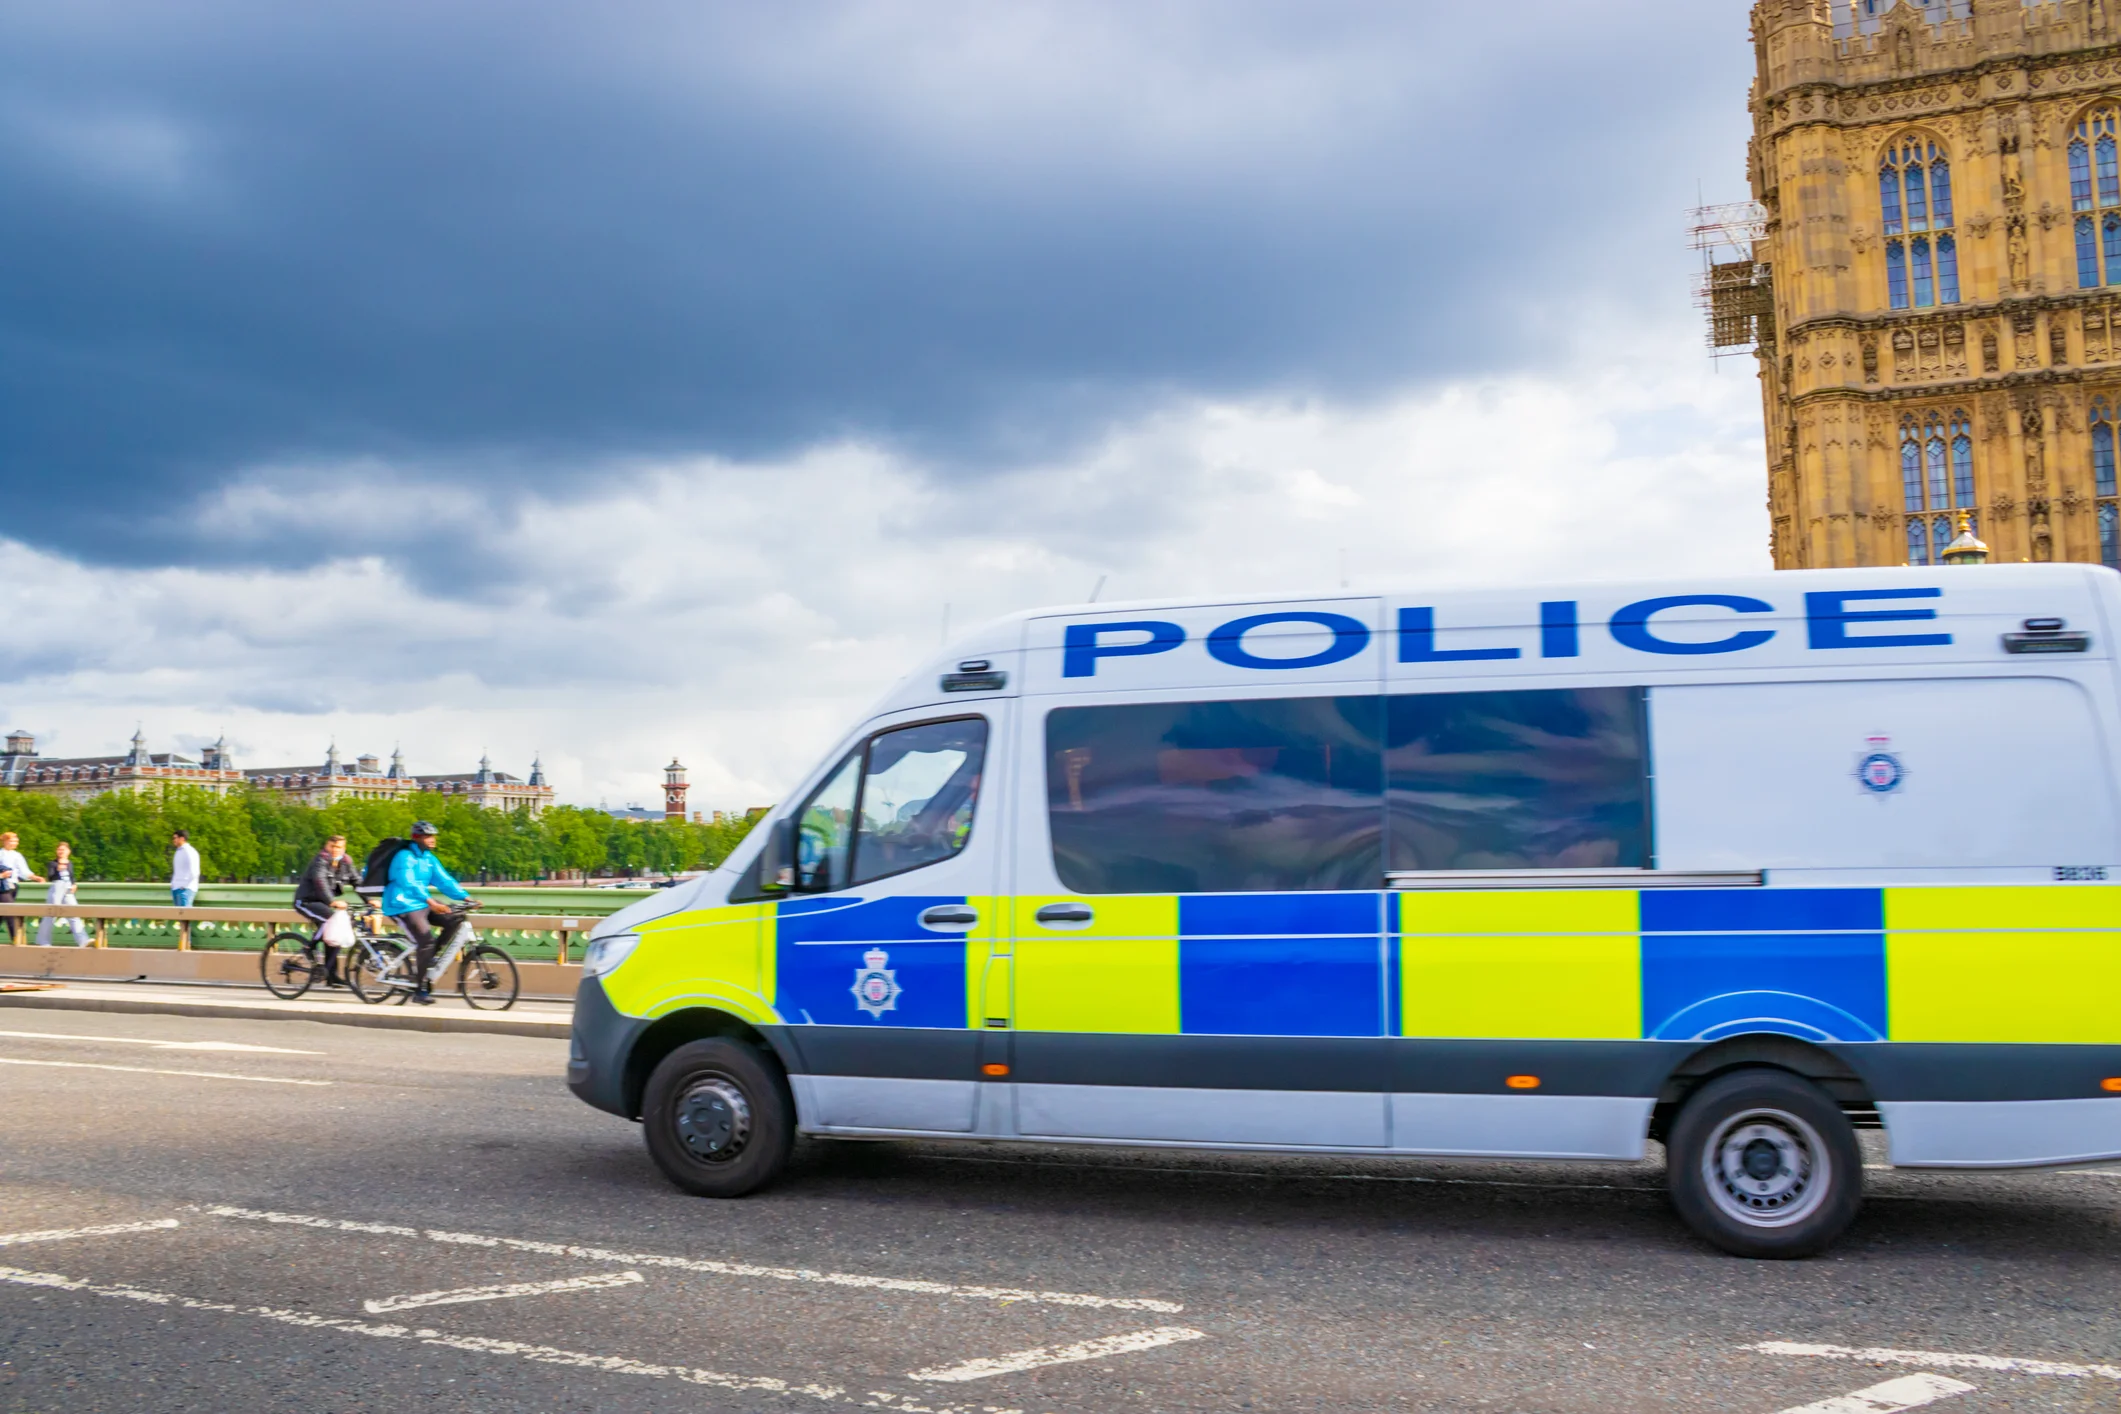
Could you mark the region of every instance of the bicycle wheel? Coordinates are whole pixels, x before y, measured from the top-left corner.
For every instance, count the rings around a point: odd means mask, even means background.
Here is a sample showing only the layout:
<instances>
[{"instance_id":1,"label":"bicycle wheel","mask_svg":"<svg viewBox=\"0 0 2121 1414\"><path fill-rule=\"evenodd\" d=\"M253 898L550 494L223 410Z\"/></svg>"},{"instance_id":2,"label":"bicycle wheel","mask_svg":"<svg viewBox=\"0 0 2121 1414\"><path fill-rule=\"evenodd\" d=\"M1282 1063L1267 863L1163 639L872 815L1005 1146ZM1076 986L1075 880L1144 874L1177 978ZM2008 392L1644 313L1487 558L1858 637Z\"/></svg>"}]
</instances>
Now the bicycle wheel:
<instances>
[{"instance_id":1,"label":"bicycle wheel","mask_svg":"<svg viewBox=\"0 0 2121 1414\"><path fill-rule=\"evenodd\" d=\"M295 999L307 992L324 970L312 940L304 934L284 931L269 938L261 951L260 966L263 983L274 995L283 999Z\"/></svg>"},{"instance_id":2,"label":"bicycle wheel","mask_svg":"<svg viewBox=\"0 0 2121 1414\"><path fill-rule=\"evenodd\" d=\"M459 990L467 1004L475 1009L507 1010L515 1003L519 990L518 970L511 956L497 946L482 943L468 950L459 967Z\"/></svg>"},{"instance_id":3,"label":"bicycle wheel","mask_svg":"<svg viewBox=\"0 0 2121 1414\"><path fill-rule=\"evenodd\" d=\"M383 1002L394 994L401 1003L408 992L403 985L392 986L404 976L404 970L397 965L409 950L405 945L378 939L366 946L357 946L349 950L345 960L347 978L352 989L362 1002L373 1005Z\"/></svg>"}]
</instances>

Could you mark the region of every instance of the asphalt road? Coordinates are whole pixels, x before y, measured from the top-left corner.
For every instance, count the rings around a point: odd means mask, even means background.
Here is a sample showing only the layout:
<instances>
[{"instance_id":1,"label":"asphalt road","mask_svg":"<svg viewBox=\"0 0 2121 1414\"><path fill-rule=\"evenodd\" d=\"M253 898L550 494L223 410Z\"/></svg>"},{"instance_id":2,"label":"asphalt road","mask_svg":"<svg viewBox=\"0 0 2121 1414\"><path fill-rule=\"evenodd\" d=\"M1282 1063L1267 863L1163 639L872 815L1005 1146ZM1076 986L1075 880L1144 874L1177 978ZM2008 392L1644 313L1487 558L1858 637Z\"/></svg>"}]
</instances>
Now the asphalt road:
<instances>
[{"instance_id":1,"label":"asphalt road","mask_svg":"<svg viewBox=\"0 0 2121 1414\"><path fill-rule=\"evenodd\" d=\"M1831 1256L1803 1263L1747 1263L1704 1248L1669 1213L1653 1166L1472 1165L919 1143L806 1145L780 1187L737 1203L690 1199L664 1185L630 1125L583 1107L563 1089L563 1042L526 1038L370 1031L308 1023L0 1009L0 1411L755 1410L1330 1410L1693 1411L1770 1414L1884 1386L1845 1412L1932 1405L1946 1412L2121 1409L2121 1172L1932 1178L1875 1171L1860 1225ZM1757 1348L1776 1343L1874 1352L1864 1358Z\"/></svg>"}]
</instances>

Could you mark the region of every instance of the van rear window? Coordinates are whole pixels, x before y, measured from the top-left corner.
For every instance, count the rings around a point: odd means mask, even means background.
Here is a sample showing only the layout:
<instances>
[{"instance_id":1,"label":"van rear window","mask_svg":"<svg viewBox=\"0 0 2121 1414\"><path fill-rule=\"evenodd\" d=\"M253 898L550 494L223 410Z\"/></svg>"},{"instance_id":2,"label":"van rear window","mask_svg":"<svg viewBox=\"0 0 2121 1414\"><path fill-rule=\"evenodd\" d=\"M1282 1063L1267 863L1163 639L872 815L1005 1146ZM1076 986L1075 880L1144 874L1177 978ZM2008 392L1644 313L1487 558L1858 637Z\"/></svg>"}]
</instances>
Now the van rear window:
<instances>
[{"instance_id":1,"label":"van rear window","mask_svg":"<svg viewBox=\"0 0 2121 1414\"><path fill-rule=\"evenodd\" d=\"M1642 692L1632 689L1584 689L1096 706L1056 709L1046 722L1048 812L1056 870L1065 888L1085 894L1375 889L1391 870L1643 867L1650 861Z\"/></svg>"},{"instance_id":2,"label":"van rear window","mask_svg":"<svg viewBox=\"0 0 2121 1414\"><path fill-rule=\"evenodd\" d=\"M1383 778L1381 758L1382 698L1363 697L1057 708L1047 719L1049 817L1057 872L1068 890L1087 894L1359 889L1379 887L1382 872Z\"/></svg>"},{"instance_id":3,"label":"van rear window","mask_svg":"<svg viewBox=\"0 0 2121 1414\"><path fill-rule=\"evenodd\" d=\"M1386 709L1387 860L1393 871L1492 869L1645 868L1651 864L1644 693L1638 688L1592 688L1392 696Z\"/></svg>"}]
</instances>

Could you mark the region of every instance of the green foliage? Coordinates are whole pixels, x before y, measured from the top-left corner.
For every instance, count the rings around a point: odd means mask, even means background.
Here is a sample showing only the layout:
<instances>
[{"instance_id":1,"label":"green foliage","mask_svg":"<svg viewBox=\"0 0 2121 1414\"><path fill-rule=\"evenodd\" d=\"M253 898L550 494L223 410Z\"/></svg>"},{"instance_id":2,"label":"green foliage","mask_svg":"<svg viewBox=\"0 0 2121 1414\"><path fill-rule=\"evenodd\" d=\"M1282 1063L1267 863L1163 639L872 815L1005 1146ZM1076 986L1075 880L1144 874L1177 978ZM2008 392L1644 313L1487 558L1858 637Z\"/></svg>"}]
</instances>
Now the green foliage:
<instances>
[{"instance_id":1,"label":"green foliage","mask_svg":"<svg viewBox=\"0 0 2121 1414\"><path fill-rule=\"evenodd\" d=\"M205 878L224 881L282 877L301 871L328 835L345 834L356 862L381 838L403 835L415 819L429 819L440 828L442 858L461 879L536 879L569 872L616 874L662 873L712 867L728 855L748 832L755 815L711 823L623 821L599 811L559 805L534 818L525 810L497 812L448 795L421 794L402 801L344 799L322 810L244 787L222 797L198 788L171 786L158 793L112 792L80 803L42 794L0 791L0 829L18 832L23 853L41 874L59 840L71 842L80 879L160 882L168 878L172 831L184 828L200 852Z\"/></svg>"}]
</instances>

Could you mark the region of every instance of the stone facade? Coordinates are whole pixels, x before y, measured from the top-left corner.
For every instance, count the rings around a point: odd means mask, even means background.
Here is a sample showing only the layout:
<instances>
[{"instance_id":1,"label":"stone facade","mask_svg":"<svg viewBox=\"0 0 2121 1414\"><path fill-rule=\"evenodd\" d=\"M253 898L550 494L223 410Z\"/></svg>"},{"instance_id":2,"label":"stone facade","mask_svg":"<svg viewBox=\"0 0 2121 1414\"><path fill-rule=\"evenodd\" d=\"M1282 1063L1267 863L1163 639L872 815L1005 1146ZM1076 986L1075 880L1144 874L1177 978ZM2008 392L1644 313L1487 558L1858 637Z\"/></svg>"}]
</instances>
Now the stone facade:
<instances>
[{"instance_id":1,"label":"stone facade","mask_svg":"<svg viewBox=\"0 0 2121 1414\"><path fill-rule=\"evenodd\" d=\"M176 753L150 753L140 732L135 734L129 753L121 757L52 759L38 756L32 735L17 731L6 738L6 751L0 754L0 785L83 800L114 791L146 791L179 784L223 794L240 784L320 808L345 799L405 799L422 792L463 796L473 804L506 811L527 806L536 815L553 803L553 792L536 761L527 780L496 770L483 757L475 773L416 776L406 770L401 753L395 753L387 770L373 754L342 762L334 745L322 764L239 770L224 741L214 743L195 759Z\"/></svg>"},{"instance_id":2,"label":"stone facade","mask_svg":"<svg viewBox=\"0 0 2121 1414\"><path fill-rule=\"evenodd\" d=\"M1774 564L1780 568L1928 563L1967 513L1997 560L2121 562L2121 513L2114 481L2115 420L2121 416L2121 165L2121 0L1759 0L1751 14L1757 61L1748 175L1768 218L1750 269L1716 267L1726 304L1753 321L1765 413Z\"/></svg>"}]
</instances>

